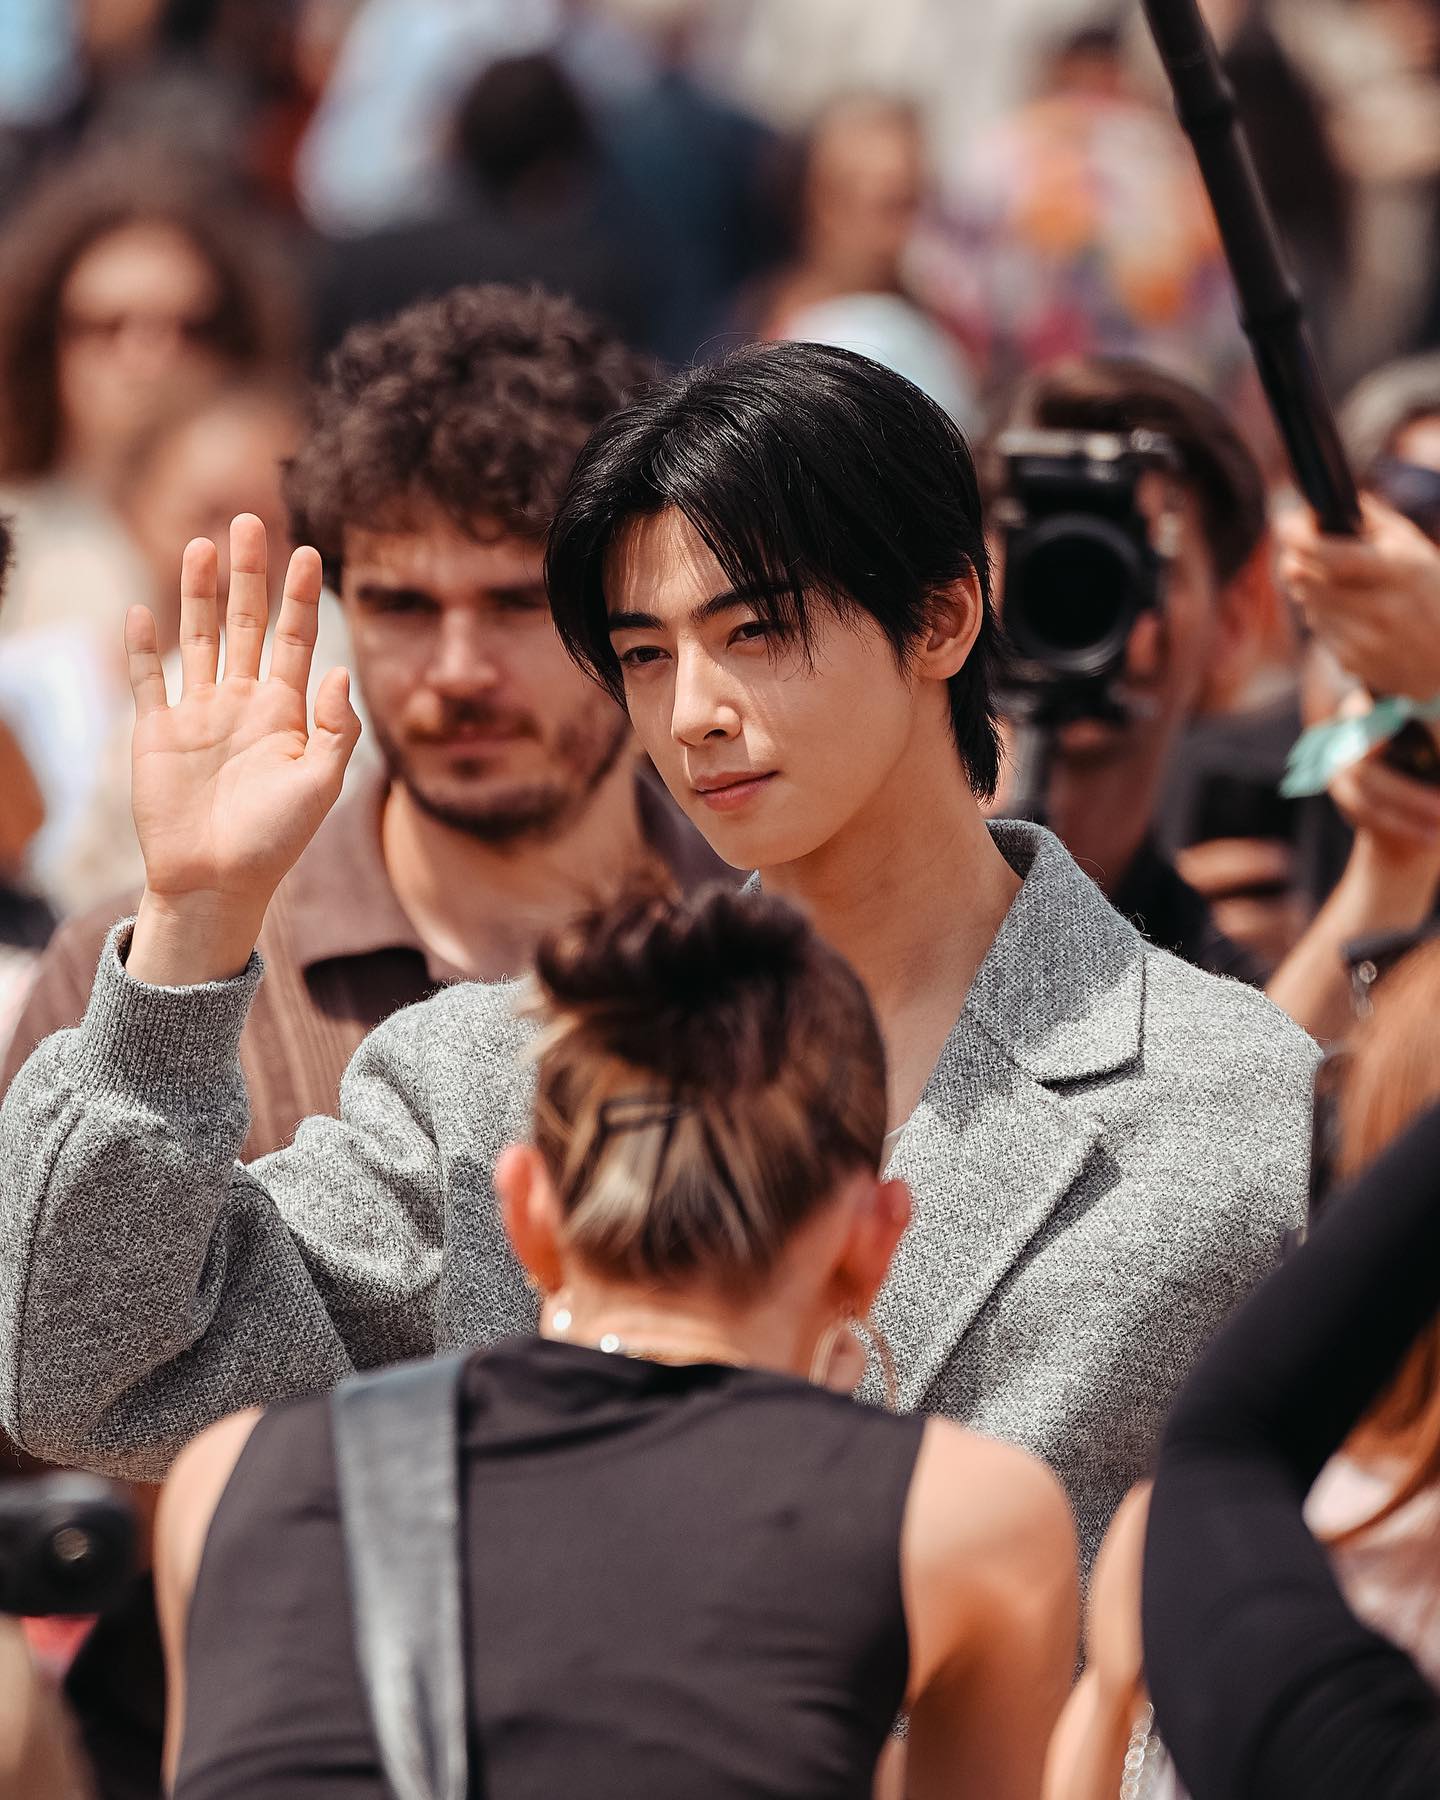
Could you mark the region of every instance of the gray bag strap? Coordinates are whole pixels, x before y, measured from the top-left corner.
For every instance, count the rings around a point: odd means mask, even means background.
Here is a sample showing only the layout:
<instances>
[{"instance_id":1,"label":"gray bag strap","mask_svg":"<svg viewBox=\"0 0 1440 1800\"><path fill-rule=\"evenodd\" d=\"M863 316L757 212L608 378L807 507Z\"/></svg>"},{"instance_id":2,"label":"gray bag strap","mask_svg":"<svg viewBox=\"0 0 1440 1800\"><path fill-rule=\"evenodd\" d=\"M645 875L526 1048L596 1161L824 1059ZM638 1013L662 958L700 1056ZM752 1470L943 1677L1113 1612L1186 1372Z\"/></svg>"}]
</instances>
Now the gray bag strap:
<instances>
[{"instance_id":1,"label":"gray bag strap","mask_svg":"<svg viewBox=\"0 0 1440 1800\"><path fill-rule=\"evenodd\" d=\"M341 1516L350 1587L356 1651L386 1781L398 1800L465 1800L468 1779L466 1689L462 1611L458 1396L464 1356L408 1364L351 1378L332 1394L332 1415Z\"/></svg>"}]
</instances>

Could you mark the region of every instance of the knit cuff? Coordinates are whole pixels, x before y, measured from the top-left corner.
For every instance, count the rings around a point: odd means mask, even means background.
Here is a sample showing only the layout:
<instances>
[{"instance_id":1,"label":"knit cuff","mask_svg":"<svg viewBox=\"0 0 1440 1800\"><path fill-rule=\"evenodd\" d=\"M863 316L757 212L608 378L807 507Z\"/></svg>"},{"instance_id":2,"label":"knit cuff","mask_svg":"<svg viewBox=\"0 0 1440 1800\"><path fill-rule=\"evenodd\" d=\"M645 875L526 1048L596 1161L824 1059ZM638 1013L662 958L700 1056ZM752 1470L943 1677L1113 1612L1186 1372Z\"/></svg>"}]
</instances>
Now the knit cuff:
<instances>
[{"instance_id":1,"label":"knit cuff","mask_svg":"<svg viewBox=\"0 0 1440 1800\"><path fill-rule=\"evenodd\" d=\"M217 1086L235 1073L241 1036L263 972L262 959L253 951L245 970L229 980L178 987L153 986L131 977L125 967L135 920L129 918L114 926L102 950L91 997L74 1045L78 1066L93 1088L123 1092L168 1112L173 1102L202 1107L218 1099Z\"/></svg>"}]
</instances>

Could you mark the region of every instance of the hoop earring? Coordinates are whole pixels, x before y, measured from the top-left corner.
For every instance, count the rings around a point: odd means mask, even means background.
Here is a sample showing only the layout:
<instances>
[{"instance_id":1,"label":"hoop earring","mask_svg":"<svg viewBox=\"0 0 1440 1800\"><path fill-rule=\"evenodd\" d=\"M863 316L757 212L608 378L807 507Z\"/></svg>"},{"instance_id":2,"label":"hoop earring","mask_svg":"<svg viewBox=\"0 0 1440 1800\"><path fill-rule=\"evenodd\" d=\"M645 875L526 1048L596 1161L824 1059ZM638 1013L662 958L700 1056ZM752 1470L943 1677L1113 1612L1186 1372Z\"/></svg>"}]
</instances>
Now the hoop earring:
<instances>
[{"instance_id":1,"label":"hoop earring","mask_svg":"<svg viewBox=\"0 0 1440 1800\"><path fill-rule=\"evenodd\" d=\"M831 1365L837 1348L847 1336L863 1354L862 1376L872 1357L879 1363L885 1407L892 1413L899 1412L898 1383L892 1349L884 1335L868 1315L863 1319L852 1313L838 1316L829 1323L817 1342L810 1366L809 1378L814 1385L828 1386Z\"/></svg>"},{"instance_id":2,"label":"hoop earring","mask_svg":"<svg viewBox=\"0 0 1440 1800\"><path fill-rule=\"evenodd\" d=\"M849 1318L845 1315L838 1315L826 1326L816 1343L807 1377L813 1385L827 1386L831 1363L836 1349L843 1336L849 1333Z\"/></svg>"},{"instance_id":3,"label":"hoop earring","mask_svg":"<svg viewBox=\"0 0 1440 1800\"><path fill-rule=\"evenodd\" d=\"M886 1409L892 1413L898 1413L900 1409L898 1377L892 1348L886 1336L868 1313L863 1319L853 1318L849 1321L851 1329L866 1345L867 1351L873 1353L880 1366L883 1395Z\"/></svg>"}]
</instances>

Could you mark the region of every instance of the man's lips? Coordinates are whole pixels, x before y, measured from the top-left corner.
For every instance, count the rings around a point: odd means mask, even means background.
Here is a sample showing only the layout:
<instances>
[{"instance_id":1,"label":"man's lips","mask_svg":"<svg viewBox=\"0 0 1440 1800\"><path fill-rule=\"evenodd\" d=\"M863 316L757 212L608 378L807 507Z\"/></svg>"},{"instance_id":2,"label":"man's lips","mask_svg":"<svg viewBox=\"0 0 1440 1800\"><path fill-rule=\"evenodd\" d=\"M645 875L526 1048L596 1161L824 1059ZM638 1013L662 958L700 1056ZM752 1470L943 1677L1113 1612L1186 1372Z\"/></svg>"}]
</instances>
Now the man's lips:
<instances>
[{"instance_id":1,"label":"man's lips","mask_svg":"<svg viewBox=\"0 0 1440 1800\"><path fill-rule=\"evenodd\" d=\"M417 734L416 741L422 744L441 749L494 746L501 747L514 743L531 734L519 725L479 724L460 724L449 730Z\"/></svg>"},{"instance_id":2,"label":"man's lips","mask_svg":"<svg viewBox=\"0 0 1440 1800\"><path fill-rule=\"evenodd\" d=\"M775 771L759 773L739 773L731 775L713 775L696 779L692 784L700 800L714 811L727 811L739 808L756 795L775 777Z\"/></svg>"}]
</instances>

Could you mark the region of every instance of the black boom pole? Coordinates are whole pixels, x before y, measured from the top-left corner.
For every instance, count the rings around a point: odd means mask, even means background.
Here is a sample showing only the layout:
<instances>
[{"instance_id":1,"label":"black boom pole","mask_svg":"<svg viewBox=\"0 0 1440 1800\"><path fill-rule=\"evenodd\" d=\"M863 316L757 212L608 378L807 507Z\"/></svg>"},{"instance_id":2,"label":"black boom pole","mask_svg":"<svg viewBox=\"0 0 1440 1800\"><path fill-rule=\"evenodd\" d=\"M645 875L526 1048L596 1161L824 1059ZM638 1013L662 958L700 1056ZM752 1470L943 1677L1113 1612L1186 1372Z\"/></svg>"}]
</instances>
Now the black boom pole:
<instances>
[{"instance_id":1,"label":"black boom pole","mask_svg":"<svg viewBox=\"0 0 1440 1800\"><path fill-rule=\"evenodd\" d=\"M1362 524L1358 495L1317 366L1298 287L1287 266L1236 107L1234 94L1196 0L1142 0L1149 27L1170 83L1180 124L1190 139L1210 199L1238 297L1242 325L1250 341L1269 405L1281 431L1298 485L1327 534L1355 535Z\"/></svg>"},{"instance_id":2,"label":"black boom pole","mask_svg":"<svg viewBox=\"0 0 1440 1800\"><path fill-rule=\"evenodd\" d=\"M1234 94L1196 0L1142 0L1149 27L1170 83L1180 123L1190 140L1208 193L1238 297L1241 322L1250 341L1269 406L1281 432L1298 485L1327 535L1357 536L1363 523L1358 494L1319 372L1306 324L1299 289L1287 266L1237 110ZM1385 758L1394 766L1427 783L1440 784L1440 748L1425 726L1411 719L1390 742Z\"/></svg>"}]
</instances>

